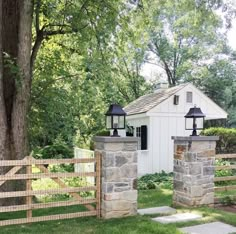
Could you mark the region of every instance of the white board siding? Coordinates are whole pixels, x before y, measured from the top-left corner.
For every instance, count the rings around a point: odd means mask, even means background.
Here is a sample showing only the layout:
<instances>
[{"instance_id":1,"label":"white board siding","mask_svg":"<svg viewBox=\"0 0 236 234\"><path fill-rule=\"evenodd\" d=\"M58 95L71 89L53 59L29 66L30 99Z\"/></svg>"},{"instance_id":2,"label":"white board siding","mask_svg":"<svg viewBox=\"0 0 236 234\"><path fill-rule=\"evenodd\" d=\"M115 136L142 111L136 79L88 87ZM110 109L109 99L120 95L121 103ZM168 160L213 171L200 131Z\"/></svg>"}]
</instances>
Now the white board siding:
<instances>
[{"instance_id":1,"label":"white board siding","mask_svg":"<svg viewBox=\"0 0 236 234\"><path fill-rule=\"evenodd\" d=\"M185 118L182 116L164 115L162 116L155 116L147 117L140 119L136 119L138 118L128 120L129 125L134 126L134 128L139 127L142 125L148 125L148 150L142 150L138 151L138 176L141 176L145 174L152 173L161 172L162 170L166 172L173 172L173 150L174 146L171 136L187 136L191 134L191 131L185 130Z\"/></svg>"},{"instance_id":2,"label":"white board siding","mask_svg":"<svg viewBox=\"0 0 236 234\"><path fill-rule=\"evenodd\" d=\"M136 129L137 127L141 127L142 125L146 125L147 127L147 128L148 136L147 134L148 140L148 151L150 147L150 143L149 139L151 138L150 129L150 118L148 116L139 118L137 118L137 114L136 116L127 116L126 120L129 126L133 126L134 128L134 136L136 136Z\"/></svg>"},{"instance_id":3,"label":"white board siding","mask_svg":"<svg viewBox=\"0 0 236 234\"><path fill-rule=\"evenodd\" d=\"M160 170L160 153L161 155L160 146L160 124L161 124L159 120L158 122L158 118L152 117L150 117L150 122L152 127L151 127L150 131L151 135L150 142L151 146L150 149L150 153L152 154L150 158L152 163L151 173L159 172Z\"/></svg>"},{"instance_id":4,"label":"white board siding","mask_svg":"<svg viewBox=\"0 0 236 234\"><path fill-rule=\"evenodd\" d=\"M150 160L151 155L148 150L139 150L138 153L138 175L139 177L146 174L151 173L152 173L151 162L151 158Z\"/></svg>"},{"instance_id":5,"label":"white board siding","mask_svg":"<svg viewBox=\"0 0 236 234\"><path fill-rule=\"evenodd\" d=\"M193 86L194 85L189 84L179 91L175 93L175 95L179 95L179 105L174 105L173 103L174 95L170 97L146 113L150 116L153 115L167 114L170 115L180 115L184 116L189 110L192 107L196 104L197 106L201 108L202 112L206 115L206 119L223 119L227 118L227 113L223 110L216 104L199 90ZM192 92L193 94L193 102L191 103L187 103L186 100L186 93L188 92Z\"/></svg>"},{"instance_id":6,"label":"white board siding","mask_svg":"<svg viewBox=\"0 0 236 234\"><path fill-rule=\"evenodd\" d=\"M147 138L148 146L147 150L139 150L138 153L138 176L140 176L144 175L148 173L152 173L152 153L151 148L152 144L151 139L152 139L151 135L150 124L150 118L146 116L142 115L130 115L132 116L127 116L126 120L129 125L134 127L134 136L136 136L136 129L137 127L141 127L142 125L146 125L148 134L147 133L148 140Z\"/></svg>"},{"instance_id":7,"label":"white board siding","mask_svg":"<svg viewBox=\"0 0 236 234\"><path fill-rule=\"evenodd\" d=\"M168 153L168 146L169 138L168 140L169 132L169 117L161 117L159 118L160 124L160 147L160 169L164 170L168 172L169 172L169 168L170 160Z\"/></svg>"},{"instance_id":8,"label":"white board siding","mask_svg":"<svg viewBox=\"0 0 236 234\"><path fill-rule=\"evenodd\" d=\"M160 172L163 170L166 172L172 172L173 170L173 151L174 145L172 139L171 141L171 136L186 136L190 135L191 131L186 131L185 128L185 120L181 117L167 116L165 117L151 117L152 129L151 127L152 139L152 143L153 141L152 148L152 168L151 173Z\"/></svg>"}]
</instances>

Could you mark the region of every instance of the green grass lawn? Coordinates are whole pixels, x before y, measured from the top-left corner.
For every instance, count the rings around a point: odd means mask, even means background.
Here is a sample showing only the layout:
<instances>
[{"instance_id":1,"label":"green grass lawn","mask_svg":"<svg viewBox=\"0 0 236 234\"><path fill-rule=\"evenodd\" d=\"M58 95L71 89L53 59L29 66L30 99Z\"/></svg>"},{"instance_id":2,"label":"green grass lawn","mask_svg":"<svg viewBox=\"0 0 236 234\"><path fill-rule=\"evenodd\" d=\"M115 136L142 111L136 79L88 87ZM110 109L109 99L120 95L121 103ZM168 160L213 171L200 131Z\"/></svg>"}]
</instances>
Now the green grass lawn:
<instances>
[{"instance_id":1,"label":"green grass lawn","mask_svg":"<svg viewBox=\"0 0 236 234\"><path fill-rule=\"evenodd\" d=\"M139 191L138 200L138 208L145 208L159 206L171 206L172 202L172 190L164 189L154 189L152 190L143 190Z\"/></svg>"},{"instance_id":2,"label":"green grass lawn","mask_svg":"<svg viewBox=\"0 0 236 234\"><path fill-rule=\"evenodd\" d=\"M227 196L236 196L236 190L232 190L228 191L219 191L215 193L215 196L221 198Z\"/></svg>"},{"instance_id":3,"label":"green grass lawn","mask_svg":"<svg viewBox=\"0 0 236 234\"><path fill-rule=\"evenodd\" d=\"M92 217L80 218L56 221L49 221L37 223L20 225L15 225L3 227L0 228L0 233L6 234L11 233L15 233L19 234L24 233L34 234L36 233L47 234L56 233L61 234L65 233L102 234L144 234L148 233L169 234L176 234L180 233L177 229L184 226L209 222L217 220L225 222L236 226L236 214L226 212L211 208L203 207L204 208L192 209L187 209L179 208L178 212L188 211L189 212L201 213L204 220L178 224L161 224L151 221L150 216L138 216L116 219L105 220ZM172 201L172 191L167 189L158 189L154 190L149 190L139 191L139 195L138 204L139 208L153 207L156 206L171 205ZM34 211L34 215L44 215L69 212L75 212L83 208L74 206L73 207L39 210ZM14 217L14 213L8 214L7 218L21 217L24 213L19 212ZM1 213L0 219L6 218L6 216Z\"/></svg>"}]
</instances>

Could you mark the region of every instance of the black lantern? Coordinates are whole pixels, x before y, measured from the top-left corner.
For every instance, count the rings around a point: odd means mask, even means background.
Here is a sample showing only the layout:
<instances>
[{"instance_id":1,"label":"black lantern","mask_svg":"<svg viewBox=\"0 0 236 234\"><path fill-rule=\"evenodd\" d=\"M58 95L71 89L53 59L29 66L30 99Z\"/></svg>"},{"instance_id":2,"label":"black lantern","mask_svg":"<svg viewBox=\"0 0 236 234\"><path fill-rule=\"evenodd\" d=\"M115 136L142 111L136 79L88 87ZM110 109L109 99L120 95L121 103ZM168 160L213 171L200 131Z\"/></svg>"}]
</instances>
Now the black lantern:
<instances>
[{"instance_id":1,"label":"black lantern","mask_svg":"<svg viewBox=\"0 0 236 234\"><path fill-rule=\"evenodd\" d=\"M112 137L119 137L117 129L125 129L125 118L126 114L120 105L116 104L111 104L106 114L106 128L109 129L114 129Z\"/></svg>"},{"instance_id":2,"label":"black lantern","mask_svg":"<svg viewBox=\"0 0 236 234\"><path fill-rule=\"evenodd\" d=\"M185 116L185 129L188 130L193 130L191 136L197 136L197 130L203 129L204 120L205 114L202 113L201 109L194 106L192 109L191 107L189 111Z\"/></svg>"}]
</instances>

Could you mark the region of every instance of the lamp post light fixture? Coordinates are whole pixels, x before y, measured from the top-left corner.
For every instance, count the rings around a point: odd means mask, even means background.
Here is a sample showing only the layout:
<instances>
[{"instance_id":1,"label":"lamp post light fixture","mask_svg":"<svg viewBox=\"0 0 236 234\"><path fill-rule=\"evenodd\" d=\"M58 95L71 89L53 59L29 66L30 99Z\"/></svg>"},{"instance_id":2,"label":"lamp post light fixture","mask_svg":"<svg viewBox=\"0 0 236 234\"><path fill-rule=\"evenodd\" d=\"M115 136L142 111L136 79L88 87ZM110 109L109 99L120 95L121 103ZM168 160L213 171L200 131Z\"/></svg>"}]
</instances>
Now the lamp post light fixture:
<instances>
[{"instance_id":1,"label":"lamp post light fixture","mask_svg":"<svg viewBox=\"0 0 236 234\"><path fill-rule=\"evenodd\" d=\"M106 128L109 129L114 129L112 137L119 137L117 129L125 129L125 121L126 113L122 108L120 105L116 104L111 104L108 110L105 115L106 115Z\"/></svg>"},{"instance_id":2,"label":"lamp post light fixture","mask_svg":"<svg viewBox=\"0 0 236 234\"><path fill-rule=\"evenodd\" d=\"M193 130L191 136L197 136L197 130L199 130L203 129L205 114L202 113L201 109L196 107L196 104L192 109L191 107L189 111L185 116L185 129L188 130Z\"/></svg>"}]
</instances>

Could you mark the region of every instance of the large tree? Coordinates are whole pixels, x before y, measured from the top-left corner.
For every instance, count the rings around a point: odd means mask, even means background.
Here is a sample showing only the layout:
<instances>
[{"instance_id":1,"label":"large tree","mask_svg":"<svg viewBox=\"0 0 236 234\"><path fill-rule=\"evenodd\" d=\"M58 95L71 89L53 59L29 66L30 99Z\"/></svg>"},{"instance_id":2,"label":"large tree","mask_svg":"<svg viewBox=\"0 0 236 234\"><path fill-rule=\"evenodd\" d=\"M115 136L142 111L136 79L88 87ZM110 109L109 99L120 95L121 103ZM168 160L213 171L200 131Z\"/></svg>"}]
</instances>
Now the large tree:
<instances>
[{"instance_id":1,"label":"large tree","mask_svg":"<svg viewBox=\"0 0 236 234\"><path fill-rule=\"evenodd\" d=\"M30 59L31 55L32 19L33 8L31 0L20 1L16 0L0 0L0 108L0 159L21 159L26 156L27 148L27 119L26 119L30 95L31 79L31 72ZM19 189L21 181L17 183L8 183L1 187L1 189ZM10 202L8 200L4 200L2 204ZM0 173L4 173L3 167ZM11 203L13 203L11 198Z\"/></svg>"},{"instance_id":2,"label":"large tree","mask_svg":"<svg viewBox=\"0 0 236 234\"><path fill-rule=\"evenodd\" d=\"M218 53L221 52L223 35L217 34L222 25L221 22L220 17L215 14L209 6L207 2L197 2L193 0L182 0L180 1L165 1L164 4L160 5L150 12L149 18L150 22L149 32L150 38L148 45L149 52L155 56L157 64L162 68L166 75L169 84L173 86L186 79L193 76L196 67L200 66L204 60L208 60Z\"/></svg>"},{"instance_id":3,"label":"large tree","mask_svg":"<svg viewBox=\"0 0 236 234\"><path fill-rule=\"evenodd\" d=\"M0 0L0 108L0 160L19 159L23 158L28 154L27 127L27 114L28 114L34 71L34 67L40 47L54 36L60 36L62 40L66 40L66 35L71 35L80 42L84 42L93 40L97 42L97 45L104 45L106 40L114 29L119 12L120 1L114 2L110 0L99 1L91 0L80 0L76 1L64 0L23 0ZM85 44L81 43L78 52L92 49L84 46ZM16 184L12 184L14 189L22 189L22 186L16 186ZM0 189L11 189L12 186L6 186L5 188L1 187ZM58 57L57 63L60 63L60 57ZM1 173L5 173L2 169Z\"/></svg>"},{"instance_id":4,"label":"large tree","mask_svg":"<svg viewBox=\"0 0 236 234\"><path fill-rule=\"evenodd\" d=\"M0 135L0 159L20 159L26 155L27 144L26 129L26 116L30 97L31 79L31 71L30 60L31 56L32 20L33 8L31 0L20 1L16 0L1 0L0 3L0 104L1 108L0 113L0 126L1 130Z\"/></svg>"}]
</instances>

